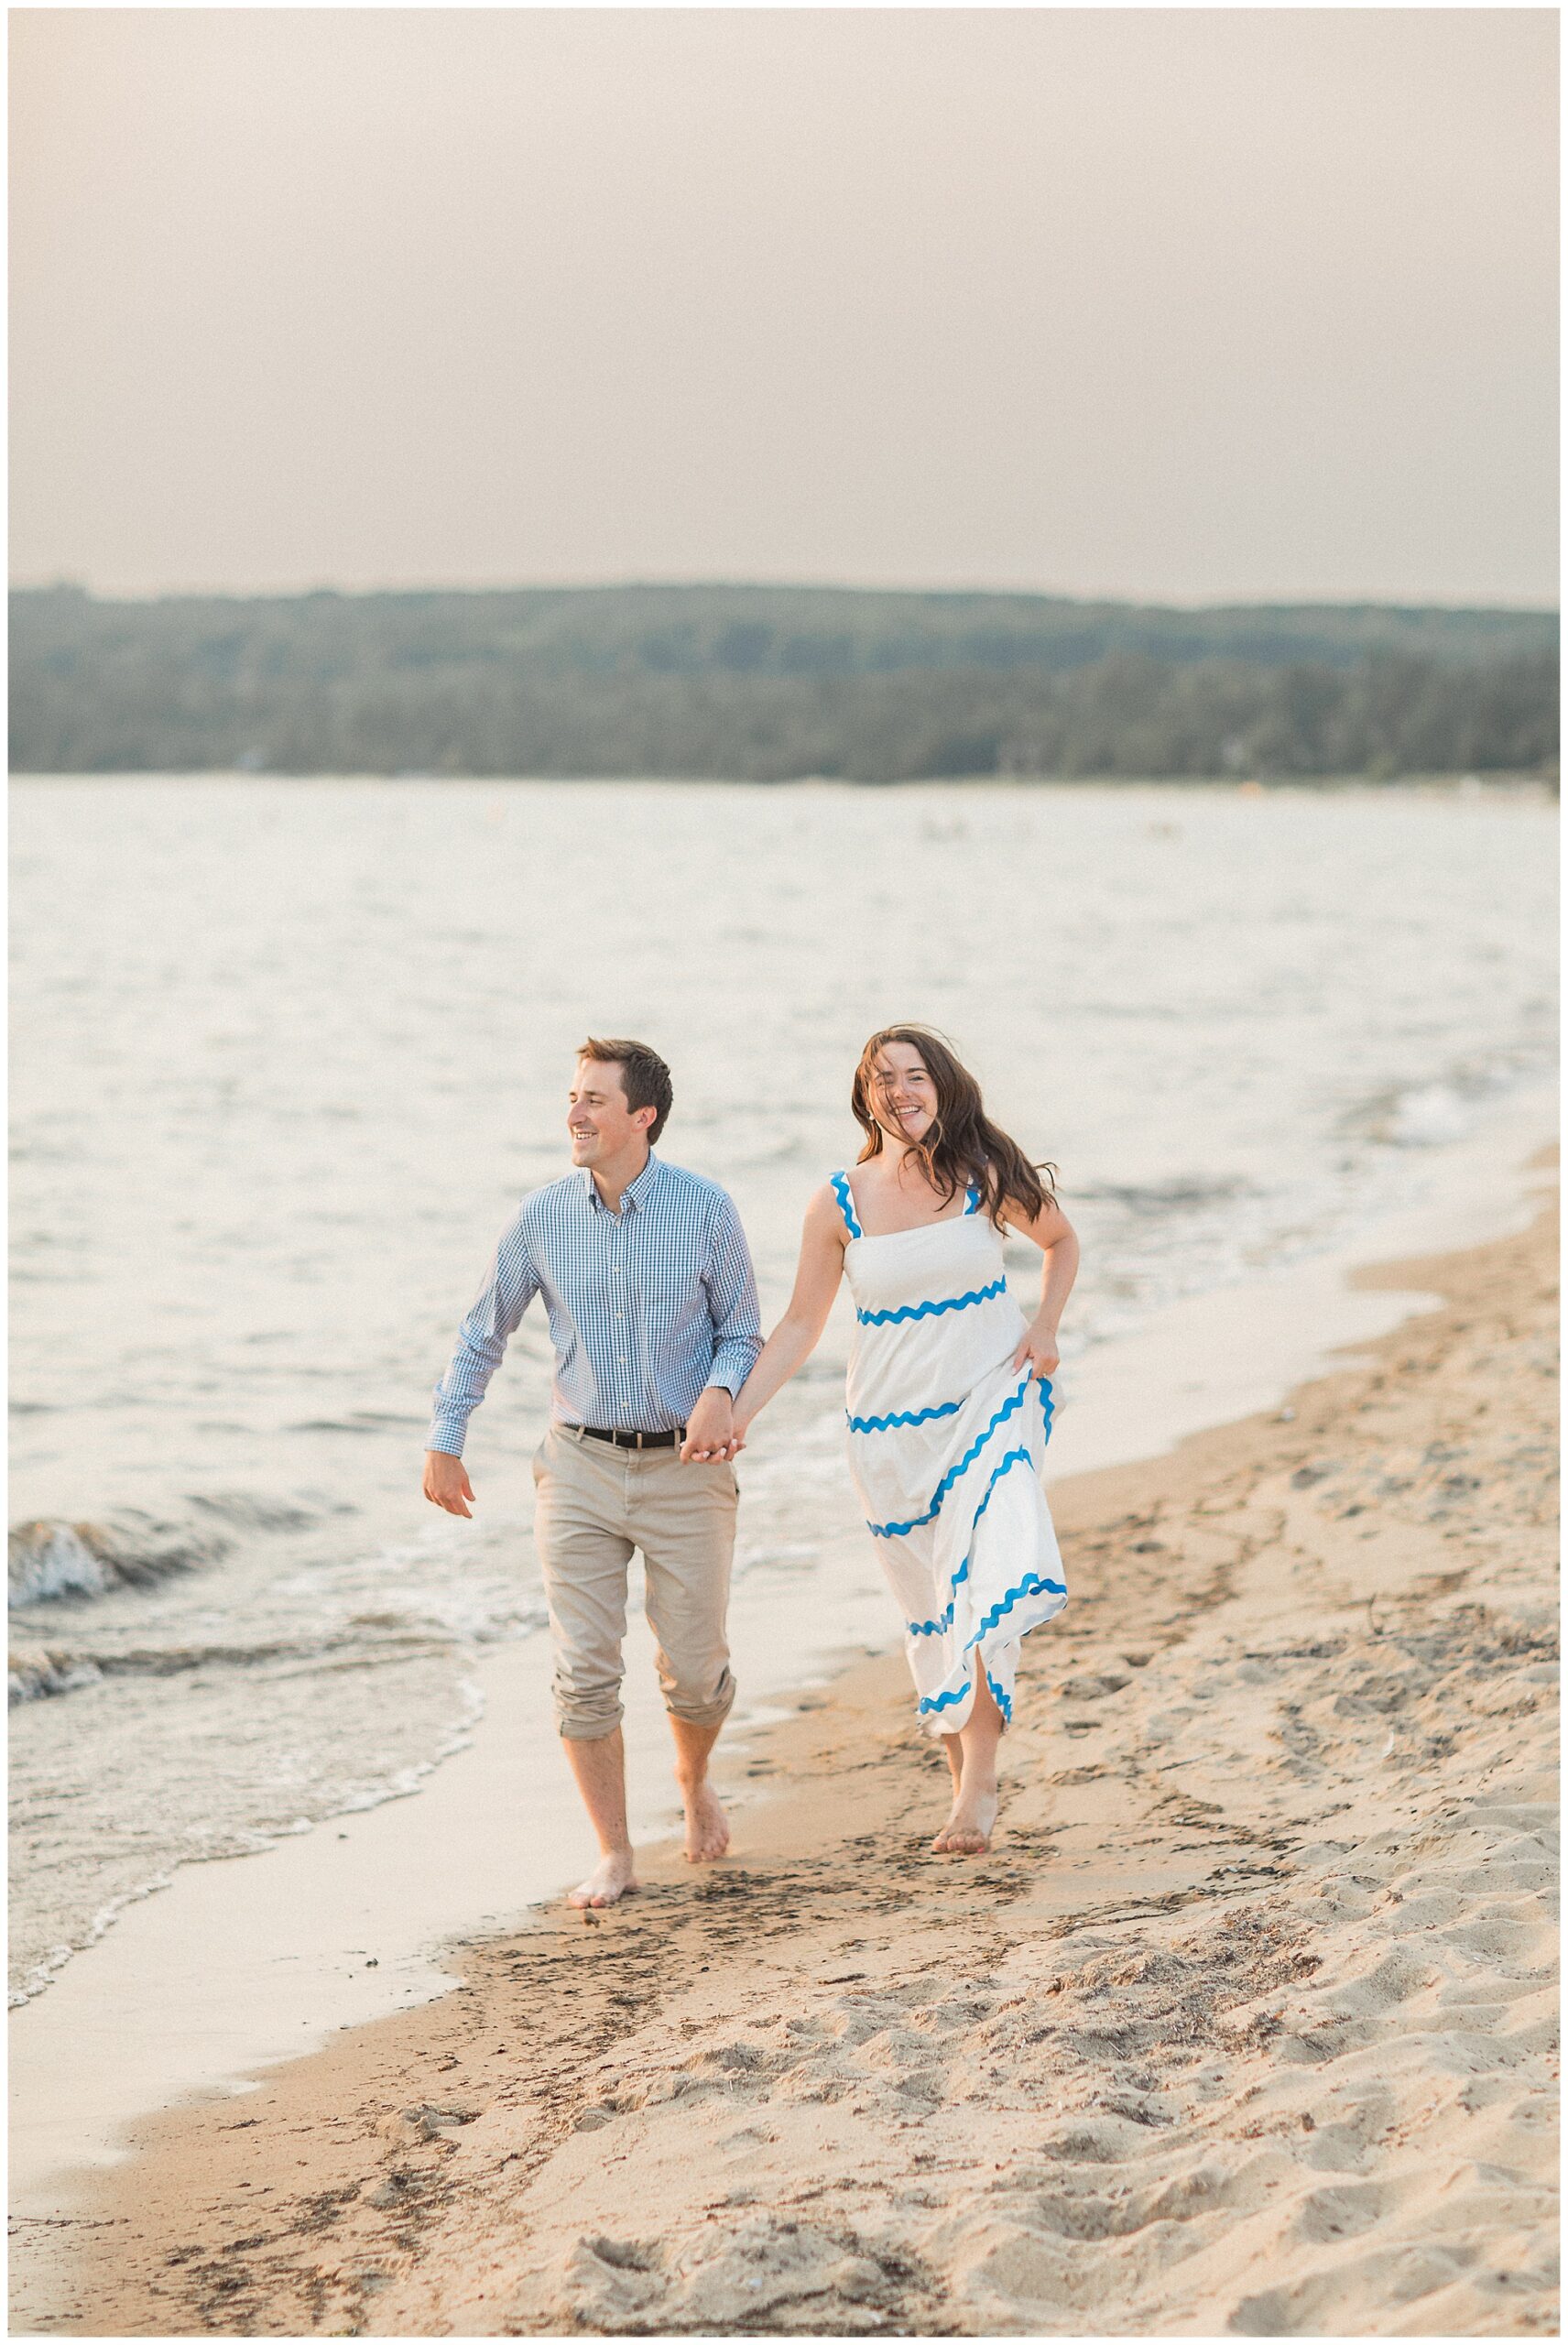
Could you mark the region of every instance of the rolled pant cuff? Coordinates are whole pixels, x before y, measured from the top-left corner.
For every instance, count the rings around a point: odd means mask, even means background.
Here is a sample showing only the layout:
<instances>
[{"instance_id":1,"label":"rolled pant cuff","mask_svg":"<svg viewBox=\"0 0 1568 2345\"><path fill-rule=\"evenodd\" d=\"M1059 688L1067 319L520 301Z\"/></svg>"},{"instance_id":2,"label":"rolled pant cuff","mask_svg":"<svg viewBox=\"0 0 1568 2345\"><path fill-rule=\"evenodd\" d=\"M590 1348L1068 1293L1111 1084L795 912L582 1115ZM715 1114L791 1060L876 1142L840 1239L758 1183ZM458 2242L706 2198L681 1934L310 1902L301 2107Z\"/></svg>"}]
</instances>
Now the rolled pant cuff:
<instances>
[{"instance_id":1,"label":"rolled pant cuff","mask_svg":"<svg viewBox=\"0 0 1568 2345\"><path fill-rule=\"evenodd\" d=\"M700 1729L718 1726L727 1718L734 1705L736 1692L735 1681L731 1677L723 1693L705 1704L697 1705L679 1700L667 1700L665 1706L670 1715Z\"/></svg>"},{"instance_id":2,"label":"rolled pant cuff","mask_svg":"<svg viewBox=\"0 0 1568 2345\"><path fill-rule=\"evenodd\" d=\"M624 1707L619 1701L589 1705L565 1703L557 1696L556 1707L558 1731L561 1739L589 1740L603 1739L615 1731L624 1718ZM668 1714L702 1729L721 1725L733 1708L737 1690L734 1676L730 1676L721 1693L704 1704L678 1698L665 1702Z\"/></svg>"},{"instance_id":3,"label":"rolled pant cuff","mask_svg":"<svg viewBox=\"0 0 1568 2345\"><path fill-rule=\"evenodd\" d=\"M615 1732L623 1720L624 1707L620 1703L586 1708L576 1707L568 1707L557 1701L557 1730L561 1740L599 1740Z\"/></svg>"}]
</instances>

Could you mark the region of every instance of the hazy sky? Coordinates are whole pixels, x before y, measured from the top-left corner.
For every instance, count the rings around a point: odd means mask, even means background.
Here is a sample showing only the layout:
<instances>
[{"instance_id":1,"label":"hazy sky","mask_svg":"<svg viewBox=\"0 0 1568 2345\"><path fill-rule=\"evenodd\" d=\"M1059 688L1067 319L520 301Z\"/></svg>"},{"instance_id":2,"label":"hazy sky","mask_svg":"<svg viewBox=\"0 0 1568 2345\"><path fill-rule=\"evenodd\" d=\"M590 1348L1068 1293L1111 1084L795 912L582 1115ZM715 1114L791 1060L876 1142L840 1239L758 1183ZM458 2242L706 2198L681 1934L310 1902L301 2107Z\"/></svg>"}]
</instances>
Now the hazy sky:
<instances>
[{"instance_id":1,"label":"hazy sky","mask_svg":"<svg viewBox=\"0 0 1568 2345\"><path fill-rule=\"evenodd\" d=\"M1031 588L1158 598L1344 596L1555 602L1555 13L1550 10L21 10L12 12L13 575L73 578L103 592L711 578Z\"/></svg>"}]
</instances>

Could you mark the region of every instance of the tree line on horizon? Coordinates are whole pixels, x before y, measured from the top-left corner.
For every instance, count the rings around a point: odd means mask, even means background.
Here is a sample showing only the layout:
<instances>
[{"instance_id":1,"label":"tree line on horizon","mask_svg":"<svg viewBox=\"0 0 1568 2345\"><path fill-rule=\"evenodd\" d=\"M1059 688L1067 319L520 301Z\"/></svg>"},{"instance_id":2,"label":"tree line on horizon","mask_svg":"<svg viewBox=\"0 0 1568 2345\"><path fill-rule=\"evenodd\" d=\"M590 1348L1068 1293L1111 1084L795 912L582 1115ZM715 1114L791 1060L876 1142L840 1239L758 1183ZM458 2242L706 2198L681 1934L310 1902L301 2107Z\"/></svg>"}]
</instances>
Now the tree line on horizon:
<instances>
[{"instance_id":1,"label":"tree line on horizon","mask_svg":"<svg viewBox=\"0 0 1568 2345\"><path fill-rule=\"evenodd\" d=\"M884 594L822 588L638 587L105 601L68 586L15 593L11 611L11 758L13 771L265 771L291 774L895 780L995 774L1072 779L1291 777L1557 771L1557 624L1555 613L1385 605L1236 605L1193 611L1026 595Z\"/></svg>"}]
</instances>

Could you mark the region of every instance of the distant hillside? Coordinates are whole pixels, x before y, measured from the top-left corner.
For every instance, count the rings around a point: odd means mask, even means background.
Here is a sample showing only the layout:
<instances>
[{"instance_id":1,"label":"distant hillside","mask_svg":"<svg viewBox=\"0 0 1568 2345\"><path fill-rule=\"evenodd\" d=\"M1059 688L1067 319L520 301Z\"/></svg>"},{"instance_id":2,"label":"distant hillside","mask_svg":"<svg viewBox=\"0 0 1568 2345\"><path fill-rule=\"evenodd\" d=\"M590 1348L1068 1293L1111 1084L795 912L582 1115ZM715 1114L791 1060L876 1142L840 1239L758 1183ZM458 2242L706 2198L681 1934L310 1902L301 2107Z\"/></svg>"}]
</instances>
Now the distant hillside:
<instances>
[{"instance_id":1,"label":"distant hillside","mask_svg":"<svg viewBox=\"0 0 1568 2345\"><path fill-rule=\"evenodd\" d=\"M402 773L894 778L999 772L1061 776L1397 773L1555 769L1558 626L1555 614L1368 605L1234 606L1191 611L1024 595L901 594L743 586L615 588L107 602L65 587L11 597L11 759L14 771L244 770Z\"/></svg>"}]
</instances>

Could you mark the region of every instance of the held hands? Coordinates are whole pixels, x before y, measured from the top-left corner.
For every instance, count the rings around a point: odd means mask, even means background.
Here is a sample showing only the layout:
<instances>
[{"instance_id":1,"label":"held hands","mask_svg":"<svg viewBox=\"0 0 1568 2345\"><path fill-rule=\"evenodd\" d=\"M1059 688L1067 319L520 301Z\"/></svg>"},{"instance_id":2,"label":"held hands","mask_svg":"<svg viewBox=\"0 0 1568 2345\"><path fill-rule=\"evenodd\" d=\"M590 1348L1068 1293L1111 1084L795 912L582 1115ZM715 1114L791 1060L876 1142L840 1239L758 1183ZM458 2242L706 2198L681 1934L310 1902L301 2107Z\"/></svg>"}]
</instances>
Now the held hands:
<instances>
[{"instance_id":1,"label":"held hands","mask_svg":"<svg viewBox=\"0 0 1568 2345\"><path fill-rule=\"evenodd\" d=\"M1055 1329L1035 1322L1028 1330L1015 1351L1010 1366L1015 1372L1022 1371L1027 1364L1030 1376L1048 1379L1057 1369L1060 1358Z\"/></svg>"},{"instance_id":2,"label":"held hands","mask_svg":"<svg viewBox=\"0 0 1568 2345\"><path fill-rule=\"evenodd\" d=\"M680 1456L681 1462L728 1461L744 1446L745 1432L735 1427L733 1396L724 1387L713 1386L703 1391L691 1414Z\"/></svg>"},{"instance_id":3,"label":"held hands","mask_svg":"<svg viewBox=\"0 0 1568 2345\"><path fill-rule=\"evenodd\" d=\"M452 1513L471 1520L470 1504L475 1497L461 1458L441 1451L426 1451L423 1492L428 1500Z\"/></svg>"}]
</instances>

